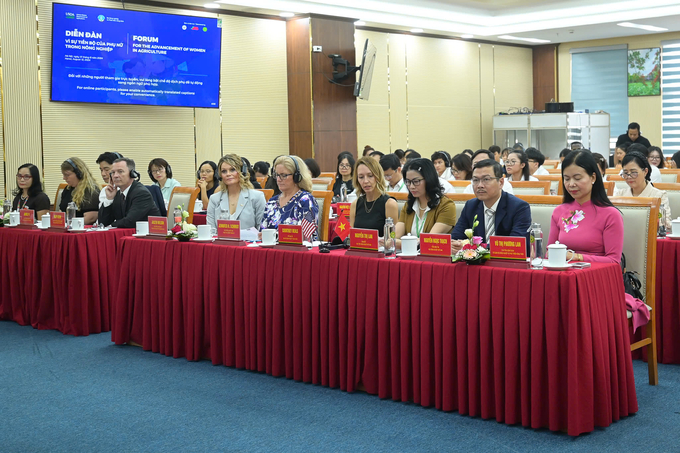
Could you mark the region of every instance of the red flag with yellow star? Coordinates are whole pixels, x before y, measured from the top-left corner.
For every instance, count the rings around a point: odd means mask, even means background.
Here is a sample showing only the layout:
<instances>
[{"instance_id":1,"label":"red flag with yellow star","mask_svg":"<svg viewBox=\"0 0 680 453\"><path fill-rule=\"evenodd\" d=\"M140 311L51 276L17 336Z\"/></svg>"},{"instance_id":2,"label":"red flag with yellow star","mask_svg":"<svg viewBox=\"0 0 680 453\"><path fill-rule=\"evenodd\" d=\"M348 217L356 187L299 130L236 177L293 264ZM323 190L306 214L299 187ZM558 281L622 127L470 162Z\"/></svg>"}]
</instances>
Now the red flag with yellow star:
<instances>
[{"instance_id":1,"label":"red flag with yellow star","mask_svg":"<svg viewBox=\"0 0 680 453\"><path fill-rule=\"evenodd\" d=\"M333 232L344 241L349 234L350 230L350 224L348 219L341 214L338 218L338 222Z\"/></svg>"}]
</instances>

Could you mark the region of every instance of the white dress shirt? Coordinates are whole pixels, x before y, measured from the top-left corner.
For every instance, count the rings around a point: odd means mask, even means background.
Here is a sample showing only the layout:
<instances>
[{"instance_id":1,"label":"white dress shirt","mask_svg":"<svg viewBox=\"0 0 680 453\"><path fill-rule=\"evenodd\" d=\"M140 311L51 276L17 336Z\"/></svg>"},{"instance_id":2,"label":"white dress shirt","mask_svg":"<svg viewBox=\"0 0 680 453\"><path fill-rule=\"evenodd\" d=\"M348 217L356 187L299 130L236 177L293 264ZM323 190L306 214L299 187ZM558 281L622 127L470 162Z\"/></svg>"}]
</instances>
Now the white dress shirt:
<instances>
[{"instance_id":1,"label":"white dress shirt","mask_svg":"<svg viewBox=\"0 0 680 453\"><path fill-rule=\"evenodd\" d=\"M111 205L113 203L113 199L109 199L105 197L103 201L101 198L101 191L100 193L100 198L101 206L107 207ZM129 191L132 184L130 184L126 189L122 191L123 197L124 195L127 199L127 195ZM117 190L121 191L120 190L119 187ZM102 193L104 189L103 188Z\"/></svg>"}]
</instances>

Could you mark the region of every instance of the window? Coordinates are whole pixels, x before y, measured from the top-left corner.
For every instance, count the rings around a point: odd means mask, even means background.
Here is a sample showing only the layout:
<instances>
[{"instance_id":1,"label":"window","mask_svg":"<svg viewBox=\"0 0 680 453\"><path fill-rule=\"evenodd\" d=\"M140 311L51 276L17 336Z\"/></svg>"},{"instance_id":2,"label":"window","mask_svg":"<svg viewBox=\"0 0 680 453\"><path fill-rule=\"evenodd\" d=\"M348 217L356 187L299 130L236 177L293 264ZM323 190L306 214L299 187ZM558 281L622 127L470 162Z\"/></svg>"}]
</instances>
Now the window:
<instances>
[{"instance_id":1,"label":"window","mask_svg":"<svg viewBox=\"0 0 680 453\"><path fill-rule=\"evenodd\" d=\"M672 154L680 150L680 41L662 41L662 61L661 80L662 102L662 149L665 154Z\"/></svg>"}]
</instances>

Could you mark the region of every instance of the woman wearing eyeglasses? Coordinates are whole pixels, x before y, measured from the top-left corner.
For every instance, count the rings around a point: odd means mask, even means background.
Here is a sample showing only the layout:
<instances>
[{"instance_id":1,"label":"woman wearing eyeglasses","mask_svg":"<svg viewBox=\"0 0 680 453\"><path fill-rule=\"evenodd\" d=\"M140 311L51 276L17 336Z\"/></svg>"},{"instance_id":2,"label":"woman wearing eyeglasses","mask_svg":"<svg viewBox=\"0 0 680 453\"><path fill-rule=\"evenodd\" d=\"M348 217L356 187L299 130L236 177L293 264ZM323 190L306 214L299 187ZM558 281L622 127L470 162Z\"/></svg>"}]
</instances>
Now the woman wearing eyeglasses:
<instances>
[{"instance_id":1,"label":"woman wearing eyeglasses","mask_svg":"<svg viewBox=\"0 0 680 453\"><path fill-rule=\"evenodd\" d=\"M61 170L64 180L67 184L66 188L62 193L58 208L61 212L66 212L69 203L74 202L77 208L76 217L83 217L85 225L89 225L94 224L98 217L100 189L85 162L76 157L72 157L61 163Z\"/></svg>"},{"instance_id":2,"label":"woman wearing eyeglasses","mask_svg":"<svg viewBox=\"0 0 680 453\"><path fill-rule=\"evenodd\" d=\"M449 234L456 222L456 210L454 202L443 195L443 190L440 184L437 172L432 162L427 159L419 158L408 161L404 168L405 176L404 180L409 192L408 200L402 209L395 230L397 241L397 246L400 246L400 238L407 234L418 237L423 233Z\"/></svg>"},{"instance_id":3,"label":"woman wearing eyeglasses","mask_svg":"<svg viewBox=\"0 0 680 453\"><path fill-rule=\"evenodd\" d=\"M167 204L171 196L173 188L181 186L180 182L172 178L173 175L172 170L168 162L164 159L160 158L156 158L149 163L148 170L148 175L153 183L160 187L163 197Z\"/></svg>"},{"instance_id":4,"label":"woman wearing eyeglasses","mask_svg":"<svg viewBox=\"0 0 680 453\"><path fill-rule=\"evenodd\" d=\"M318 225L319 207L312 194L312 185L311 174L303 160L296 156L281 156L276 161L274 176L281 193L270 198L265 208L264 217L261 223L261 229L276 229L280 224L291 225L301 225L304 219L311 224ZM315 232L311 239L315 240L319 235Z\"/></svg>"},{"instance_id":5,"label":"woman wearing eyeglasses","mask_svg":"<svg viewBox=\"0 0 680 453\"><path fill-rule=\"evenodd\" d=\"M210 197L216 192L220 191L219 185L220 179L218 175L217 166L213 161L206 161L201 164L197 173L197 180L196 187L200 187L200 198L203 204L204 208L208 206Z\"/></svg>"},{"instance_id":6,"label":"woman wearing eyeglasses","mask_svg":"<svg viewBox=\"0 0 680 453\"><path fill-rule=\"evenodd\" d=\"M670 229L672 220L669 200L666 192L655 188L651 182L651 165L644 155L636 151L627 153L622 162L623 169L621 175L627 183L628 187L615 190L615 196L628 197L643 197L660 198L662 207L665 211L666 216L665 223L666 228Z\"/></svg>"},{"instance_id":7,"label":"woman wearing eyeglasses","mask_svg":"<svg viewBox=\"0 0 680 453\"><path fill-rule=\"evenodd\" d=\"M27 163L19 167L16 177L17 184L17 188L14 192L14 198L12 206L13 211L24 209L30 209L34 210L34 215L36 219L40 219L42 215L47 214L50 208L50 202L49 198L43 191L41 182L39 169L33 164Z\"/></svg>"},{"instance_id":8,"label":"woman wearing eyeglasses","mask_svg":"<svg viewBox=\"0 0 680 453\"><path fill-rule=\"evenodd\" d=\"M659 147L655 146L651 146L649 149L649 153L648 160L651 165L661 169L665 167L665 160L662 151Z\"/></svg>"},{"instance_id":9,"label":"woman wearing eyeglasses","mask_svg":"<svg viewBox=\"0 0 680 453\"><path fill-rule=\"evenodd\" d=\"M352 154L348 152L343 152L338 155L338 164L335 182L333 188L334 196L340 196L342 184L345 184L348 194L354 191L353 181L353 169L355 164L355 160Z\"/></svg>"},{"instance_id":10,"label":"woman wearing eyeglasses","mask_svg":"<svg viewBox=\"0 0 680 453\"><path fill-rule=\"evenodd\" d=\"M217 229L217 220L224 216L224 220L240 220L240 229L258 228L263 218L266 201L263 193L254 189L249 180L251 174L242 172L243 163L242 158L234 154L227 154L220 159L217 166L220 176L219 191L210 196L206 218L206 224Z\"/></svg>"},{"instance_id":11,"label":"woman wearing eyeglasses","mask_svg":"<svg viewBox=\"0 0 680 453\"><path fill-rule=\"evenodd\" d=\"M528 158L525 152L521 150L513 150L505 161L505 166L508 177L508 181L512 182L515 181L539 181L536 177L530 175L529 163Z\"/></svg>"}]
</instances>

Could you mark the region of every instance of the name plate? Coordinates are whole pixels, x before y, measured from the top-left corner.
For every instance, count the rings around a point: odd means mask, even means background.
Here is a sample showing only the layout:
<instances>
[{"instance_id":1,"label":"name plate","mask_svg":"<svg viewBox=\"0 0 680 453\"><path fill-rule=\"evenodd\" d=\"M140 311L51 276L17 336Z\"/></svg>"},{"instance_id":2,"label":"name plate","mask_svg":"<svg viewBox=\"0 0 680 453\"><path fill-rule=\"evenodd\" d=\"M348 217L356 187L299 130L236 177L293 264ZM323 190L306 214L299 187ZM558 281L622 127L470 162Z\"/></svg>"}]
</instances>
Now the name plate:
<instances>
[{"instance_id":1,"label":"name plate","mask_svg":"<svg viewBox=\"0 0 680 453\"><path fill-rule=\"evenodd\" d=\"M431 256L450 257L452 256L451 245L451 236L447 234L438 234L422 233L420 236L420 255Z\"/></svg>"},{"instance_id":2,"label":"name plate","mask_svg":"<svg viewBox=\"0 0 680 453\"><path fill-rule=\"evenodd\" d=\"M20 225L29 226L34 226L35 223L34 210L28 209L22 209L19 211L20 215Z\"/></svg>"},{"instance_id":3,"label":"name plate","mask_svg":"<svg viewBox=\"0 0 680 453\"><path fill-rule=\"evenodd\" d=\"M339 216L345 216L343 217L349 218L350 214L350 209L351 203L345 202L340 202L342 203L337 203L338 215Z\"/></svg>"},{"instance_id":4,"label":"name plate","mask_svg":"<svg viewBox=\"0 0 680 453\"><path fill-rule=\"evenodd\" d=\"M303 241L303 233L301 225L278 225L278 233L279 237L278 242L281 244L289 244L302 245Z\"/></svg>"},{"instance_id":5,"label":"name plate","mask_svg":"<svg viewBox=\"0 0 680 453\"><path fill-rule=\"evenodd\" d=\"M50 229L67 229L66 220L66 214L62 212L50 212Z\"/></svg>"},{"instance_id":6,"label":"name plate","mask_svg":"<svg viewBox=\"0 0 680 453\"><path fill-rule=\"evenodd\" d=\"M240 240L240 220L217 220L217 231L218 239Z\"/></svg>"},{"instance_id":7,"label":"name plate","mask_svg":"<svg viewBox=\"0 0 680 453\"><path fill-rule=\"evenodd\" d=\"M149 228L149 235L160 236L164 236L164 237L168 235L168 230L167 223L168 221L166 217L154 216L148 216Z\"/></svg>"},{"instance_id":8,"label":"name plate","mask_svg":"<svg viewBox=\"0 0 680 453\"><path fill-rule=\"evenodd\" d=\"M489 245L490 257L493 259L518 260L522 260L526 261L527 257L526 252L526 237L521 237L490 236Z\"/></svg>"},{"instance_id":9,"label":"name plate","mask_svg":"<svg viewBox=\"0 0 680 453\"><path fill-rule=\"evenodd\" d=\"M378 251L379 234L378 230L350 228L350 249L354 249L374 251Z\"/></svg>"}]
</instances>

